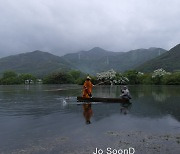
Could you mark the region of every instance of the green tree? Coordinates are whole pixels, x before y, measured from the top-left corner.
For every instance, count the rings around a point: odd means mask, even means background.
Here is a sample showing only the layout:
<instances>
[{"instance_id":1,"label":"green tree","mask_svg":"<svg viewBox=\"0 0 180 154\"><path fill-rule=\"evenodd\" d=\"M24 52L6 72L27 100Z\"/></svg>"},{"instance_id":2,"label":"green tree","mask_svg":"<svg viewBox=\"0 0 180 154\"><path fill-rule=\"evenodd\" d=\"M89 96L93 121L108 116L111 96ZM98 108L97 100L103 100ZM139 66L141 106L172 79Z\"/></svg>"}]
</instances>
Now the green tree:
<instances>
[{"instance_id":1,"label":"green tree","mask_svg":"<svg viewBox=\"0 0 180 154\"><path fill-rule=\"evenodd\" d=\"M68 73L76 80L81 77L81 72L76 70L73 70Z\"/></svg>"},{"instance_id":2,"label":"green tree","mask_svg":"<svg viewBox=\"0 0 180 154\"><path fill-rule=\"evenodd\" d=\"M55 72L57 73L53 73L48 75L43 79L43 83L48 84L61 84L74 83L74 79L73 78L69 73L61 72Z\"/></svg>"},{"instance_id":3,"label":"green tree","mask_svg":"<svg viewBox=\"0 0 180 154\"><path fill-rule=\"evenodd\" d=\"M20 84L21 83L18 77L18 74L12 71L7 71L3 73L3 76L1 80L1 84L5 85Z\"/></svg>"},{"instance_id":4,"label":"green tree","mask_svg":"<svg viewBox=\"0 0 180 154\"><path fill-rule=\"evenodd\" d=\"M22 82L23 84L25 80L34 80L35 82L36 78L36 77L31 74L21 74L20 73L19 78Z\"/></svg>"},{"instance_id":5,"label":"green tree","mask_svg":"<svg viewBox=\"0 0 180 154\"><path fill-rule=\"evenodd\" d=\"M83 81L86 76L86 74L85 74L80 71L76 70L72 70L68 73L73 77L75 83L80 84L82 81L82 79Z\"/></svg>"},{"instance_id":6,"label":"green tree","mask_svg":"<svg viewBox=\"0 0 180 154\"><path fill-rule=\"evenodd\" d=\"M163 79L165 75L170 75L171 73L165 71L164 69L160 68L161 69L154 70L153 74L152 75L152 80L154 84L163 84Z\"/></svg>"},{"instance_id":7,"label":"green tree","mask_svg":"<svg viewBox=\"0 0 180 154\"><path fill-rule=\"evenodd\" d=\"M176 72L174 73L165 75L162 80L162 83L166 85L180 85L180 72Z\"/></svg>"},{"instance_id":8,"label":"green tree","mask_svg":"<svg viewBox=\"0 0 180 154\"><path fill-rule=\"evenodd\" d=\"M140 84L147 84L148 85L153 84L152 77L152 75L150 74L145 74L139 77Z\"/></svg>"},{"instance_id":9,"label":"green tree","mask_svg":"<svg viewBox=\"0 0 180 154\"><path fill-rule=\"evenodd\" d=\"M129 80L129 84L139 84L138 76L138 72L135 70L128 70L130 71L126 71L124 74L124 76L126 76Z\"/></svg>"},{"instance_id":10,"label":"green tree","mask_svg":"<svg viewBox=\"0 0 180 154\"><path fill-rule=\"evenodd\" d=\"M18 76L17 73L16 73L13 71L6 71L3 73L3 77L4 79L7 78L16 78Z\"/></svg>"}]
</instances>

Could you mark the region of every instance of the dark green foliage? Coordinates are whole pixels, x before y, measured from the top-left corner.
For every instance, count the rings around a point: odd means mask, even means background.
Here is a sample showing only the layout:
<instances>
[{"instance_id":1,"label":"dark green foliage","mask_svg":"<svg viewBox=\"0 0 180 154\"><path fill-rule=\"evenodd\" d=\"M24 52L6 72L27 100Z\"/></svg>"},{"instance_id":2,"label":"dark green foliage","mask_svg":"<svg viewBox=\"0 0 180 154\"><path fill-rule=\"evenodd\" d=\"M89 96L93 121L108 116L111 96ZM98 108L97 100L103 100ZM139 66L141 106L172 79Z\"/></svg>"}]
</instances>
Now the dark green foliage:
<instances>
[{"instance_id":1,"label":"dark green foliage","mask_svg":"<svg viewBox=\"0 0 180 154\"><path fill-rule=\"evenodd\" d=\"M19 84L20 84L20 81L18 77L17 73L16 73L12 71L7 71L3 73L3 76L0 81L0 84L6 85Z\"/></svg>"},{"instance_id":2,"label":"dark green foliage","mask_svg":"<svg viewBox=\"0 0 180 154\"><path fill-rule=\"evenodd\" d=\"M142 75L140 78L139 76L140 84L144 84L148 85L153 84L152 77L152 75L150 74L146 74Z\"/></svg>"},{"instance_id":3,"label":"dark green foliage","mask_svg":"<svg viewBox=\"0 0 180 154\"><path fill-rule=\"evenodd\" d=\"M135 70L129 70L124 73L125 74L117 73L116 74L115 80L120 80L122 77L123 76L127 77L129 80L129 82L125 84L132 84L130 85L137 84L145 84L168 85L180 85L180 72L176 72L162 76L157 76L152 78L152 74L151 73L147 73L141 74ZM89 75L80 72L80 71L73 70L69 72L60 72L52 73L44 77L43 82L45 84L80 84L82 85L86 79L86 77ZM3 77L1 78L0 79L0 84L6 85L19 84L24 84L25 82L25 80L31 80L36 81L36 77L30 74L18 74L12 71L7 71L3 73ZM95 76L90 76L93 84L98 84L99 82ZM101 80L102 83L100 84L110 84L109 82L105 82L103 83ZM116 83L119 84L124 84L122 83Z\"/></svg>"},{"instance_id":4,"label":"dark green foliage","mask_svg":"<svg viewBox=\"0 0 180 154\"><path fill-rule=\"evenodd\" d=\"M126 71L124 74L124 76L126 76L129 80L129 84L139 84L140 83L138 75L138 72L135 70L128 70L130 71Z\"/></svg>"},{"instance_id":5,"label":"dark green foliage","mask_svg":"<svg viewBox=\"0 0 180 154\"><path fill-rule=\"evenodd\" d=\"M163 76L157 76L152 78L152 83L156 85L161 85L162 84Z\"/></svg>"},{"instance_id":6,"label":"dark green foliage","mask_svg":"<svg viewBox=\"0 0 180 154\"><path fill-rule=\"evenodd\" d=\"M10 85L17 84L21 84L21 80L20 82L19 78L15 77L11 77L7 78L2 78L1 80L1 84L4 85Z\"/></svg>"},{"instance_id":7,"label":"dark green foliage","mask_svg":"<svg viewBox=\"0 0 180 154\"><path fill-rule=\"evenodd\" d=\"M21 74L19 75L15 72L11 71L7 71L3 73L3 76L0 80L0 84L5 85L21 84L24 84L25 80L34 80L35 82L36 77L32 76L34 75L28 74Z\"/></svg>"},{"instance_id":8,"label":"dark green foliage","mask_svg":"<svg viewBox=\"0 0 180 154\"><path fill-rule=\"evenodd\" d=\"M180 72L176 72L174 73L169 75L165 75L162 80L163 84L168 85L180 85Z\"/></svg>"},{"instance_id":9,"label":"dark green foliage","mask_svg":"<svg viewBox=\"0 0 180 154\"><path fill-rule=\"evenodd\" d=\"M80 71L72 70L68 73L76 80L82 76L82 73Z\"/></svg>"},{"instance_id":10,"label":"dark green foliage","mask_svg":"<svg viewBox=\"0 0 180 154\"><path fill-rule=\"evenodd\" d=\"M45 76L43 80L43 83L48 84L82 84L86 78L87 75L79 71L75 70L71 70L70 72L58 72L52 73L48 75ZM22 84L26 83L25 82L25 80L32 80L35 84L37 78L33 75L28 73L28 74L18 74L12 71L7 71L3 73L3 76L4 77L0 78L0 84L5 85ZM97 80L93 77L92 76L92 80L96 81Z\"/></svg>"},{"instance_id":11,"label":"dark green foliage","mask_svg":"<svg viewBox=\"0 0 180 154\"><path fill-rule=\"evenodd\" d=\"M75 81L71 74L63 72L55 72L57 73L53 73L49 75L48 75L43 79L43 83L46 84L62 84L75 83Z\"/></svg>"},{"instance_id":12,"label":"dark green foliage","mask_svg":"<svg viewBox=\"0 0 180 154\"><path fill-rule=\"evenodd\" d=\"M18 76L17 73L16 73L12 71L7 71L3 73L3 79L8 78L16 78Z\"/></svg>"},{"instance_id":13,"label":"dark green foliage","mask_svg":"<svg viewBox=\"0 0 180 154\"><path fill-rule=\"evenodd\" d=\"M86 74L81 72L81 71L76 70L72 70L68 72L73 78L75 83L77 84L81 84L86 77L87 75Z\"/></svg>"},{"instance_id":14,"label":"dark green foliage","mask_svg":"<svg viewBox=\"0 0 180 154\"><path fill-rule=\"evenodd\" d=\"M20 78L24 81L25 80L35 80L37 78L31 74L20 74L19 77Z\"/></svg>"},{"instance_id":15,"label":"dark green foliage","mask_svg":"<svg viewBox=\"0 0 180 154\"><path fill-rule=\"evenodd\" d=\"M19 77L18 77L22 84L23 83L26 81L24 80L31 80L35 81L36 79L36 77L31 74L20 74Z\"/></svg>"},{"instance_id":16,"label":"dark green foliage","mask_svg":"<svg viewBox=\"0 0 180 154\"><path fill-rule=\"evenodd\" d=\"M69 71L63 72L65 71L61 72L58 72L52 73L44 77L43 82L43 83L48 84L70 84L68 83L75 84L82 84L86 78L87 75L79 71L75 70L70 70L72 71L67 72Z\"/></svg>"},{"instance_id":17,"label":"dark green foliage","mask_svg":"<svg viewBox=\"0 0 180 154\"><path fill-rule=\"evenodd\" d=\"M80 78L77 80L77 84L82 85L83 85L84 81L85 83L86 77L82 78Z\"/></svg>"}]
</instances>

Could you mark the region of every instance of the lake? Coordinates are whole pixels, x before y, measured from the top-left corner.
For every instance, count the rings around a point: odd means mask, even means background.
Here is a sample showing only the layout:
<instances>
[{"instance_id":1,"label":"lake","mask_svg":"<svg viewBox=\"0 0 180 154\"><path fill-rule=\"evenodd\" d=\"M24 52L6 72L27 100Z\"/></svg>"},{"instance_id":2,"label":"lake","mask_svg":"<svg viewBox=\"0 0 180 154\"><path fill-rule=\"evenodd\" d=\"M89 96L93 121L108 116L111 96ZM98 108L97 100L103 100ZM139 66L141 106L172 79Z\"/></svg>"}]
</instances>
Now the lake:
<instances>
[{"instance_id":1,"label":"lake","mask_svg":"<svg viewBox=\"0 0 180 154\"><path fill-rule=\"evenodd\" d=\"M92 154L97 152L113 154L124 153L128 149L130 153L171 153L176 154L180 153L180 86L128 86L132 96L131 102L132 104L106 103L77 104L76 100L76 96L81 95L81 86L77 85L15 85L11 86L0 86L0 154L32 153L41 154L47 153L60 154ZM102 86L93 87L93 96L104 97L119 97L121 86Z\"/></svg>"}]
</instances>

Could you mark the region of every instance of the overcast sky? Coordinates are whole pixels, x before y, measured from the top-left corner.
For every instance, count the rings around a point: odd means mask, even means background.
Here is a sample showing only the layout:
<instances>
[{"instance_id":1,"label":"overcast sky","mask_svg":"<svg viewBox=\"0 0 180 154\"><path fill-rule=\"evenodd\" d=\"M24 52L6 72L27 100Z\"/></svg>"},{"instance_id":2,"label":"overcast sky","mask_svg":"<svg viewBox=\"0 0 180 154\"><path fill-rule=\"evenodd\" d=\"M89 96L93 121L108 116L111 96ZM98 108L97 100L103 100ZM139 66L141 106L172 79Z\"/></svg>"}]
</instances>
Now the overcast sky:
<instances>
[{"instance_id":1,"label":"overcast sky","mask_svg":"<svg viewBox=\"0 0 180 154\"><path fill-rule=\"evenodd\" d=\"M38 50L47 51L57 55L64 55L65 53L76 52L80 50L88 50L97 46L110 51L128 51L132 49L155 47L160 47L165 49L169 49L179 43L180 43L180 0L0 0L0 57L7 56L13 54Z\"/></svg>"}]
</instances>

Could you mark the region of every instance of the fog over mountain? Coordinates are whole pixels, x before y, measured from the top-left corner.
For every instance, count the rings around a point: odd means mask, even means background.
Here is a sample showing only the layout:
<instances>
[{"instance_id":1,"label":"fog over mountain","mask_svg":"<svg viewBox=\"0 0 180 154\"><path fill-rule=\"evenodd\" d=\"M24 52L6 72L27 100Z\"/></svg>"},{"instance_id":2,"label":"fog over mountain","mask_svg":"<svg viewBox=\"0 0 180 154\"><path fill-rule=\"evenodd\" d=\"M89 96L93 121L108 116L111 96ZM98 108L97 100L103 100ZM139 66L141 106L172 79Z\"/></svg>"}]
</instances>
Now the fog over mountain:
<instances>
[{"instance_id":1,"label":"fog over mountain","mask_svg":"<svg viewBox=\"0 0 180 154\"><path fill-rule=\"evenodd\" d=\"M87 51L96 46L102 47L104 50L119 52L129 51L134 49L156 47L163 48L167 50L179 43L180 33L180 22L179 18L180 12L179 8L180 4L180 0L137 0L127 0L129 1L121 0L31 0L27 1L21 0L0 0L0 11L1 9L0 18L0 57L37 50L46 51L59 56L78 51L85 50Z\"/></svg>"}]
</instances>

